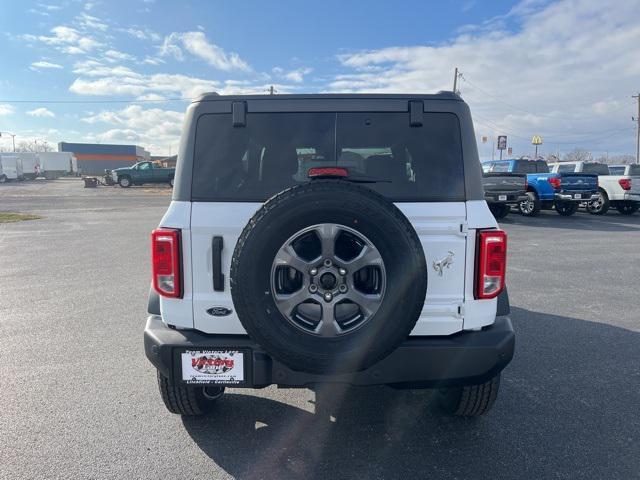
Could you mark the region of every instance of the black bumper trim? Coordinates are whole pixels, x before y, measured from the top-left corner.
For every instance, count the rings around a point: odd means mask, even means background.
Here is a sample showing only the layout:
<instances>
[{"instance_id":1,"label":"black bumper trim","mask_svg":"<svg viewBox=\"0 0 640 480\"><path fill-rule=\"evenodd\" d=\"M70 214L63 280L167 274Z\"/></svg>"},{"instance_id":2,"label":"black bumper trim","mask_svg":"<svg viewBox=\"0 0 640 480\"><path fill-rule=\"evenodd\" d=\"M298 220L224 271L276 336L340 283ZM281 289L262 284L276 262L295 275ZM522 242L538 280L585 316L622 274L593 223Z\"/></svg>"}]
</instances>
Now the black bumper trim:
<instances>
[{"instance_id":1,"label":"black bumper trim","mask_svg":"<svg viewBox=\"0 0 640 480\"><path fill-rule=\"evenodd\" d=\"M197 348L205 350L226 349L235 349L247 351L245 381L240 387L259 388L274 384L285 387L302 387L320 383L344 383L356 385L390 385L423 388L484 383L504 369L513 357L515 342L515 336L509 316L496 317L495 323L478 331L467 331L445 337L410 337L386 358L365 370L348 374L318 375L293 370L274 359L247 336L205 334L194 330L176 330L164 324L160 316L149 315L144 333L145 352L148 359L162 374L176 383L181 383L179 356L181 350Z\"/></svg>"}]
</instances>

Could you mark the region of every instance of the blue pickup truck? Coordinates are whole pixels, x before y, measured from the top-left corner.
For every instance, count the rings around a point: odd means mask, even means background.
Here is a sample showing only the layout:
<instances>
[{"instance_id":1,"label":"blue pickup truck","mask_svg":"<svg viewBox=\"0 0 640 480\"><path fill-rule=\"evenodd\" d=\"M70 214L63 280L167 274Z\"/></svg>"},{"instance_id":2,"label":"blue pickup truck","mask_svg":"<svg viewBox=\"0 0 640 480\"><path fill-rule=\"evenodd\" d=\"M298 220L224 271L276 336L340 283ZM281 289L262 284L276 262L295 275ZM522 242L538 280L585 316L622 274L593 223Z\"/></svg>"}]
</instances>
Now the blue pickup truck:
<instances>
[{"instance_id":1,"label":"blue pickup truck","mask_svg":"<svg viewBox=\"0 0 640 480\"><path fill-rule=\"evenodd\" d=\"M549 173L549 168L545 160L538 159L534 160L525 158L519 159L495 160L483 162L483 171L489 173L527 173L527 200L520 202L518 206L520 213L526 216L538 216L541 209L554 209L561 215L566 216L573 215L578 209L581 202L588 202L597 198L598 186L598 178L596 174L578 173Z\"/></svg>"}]
</instances>

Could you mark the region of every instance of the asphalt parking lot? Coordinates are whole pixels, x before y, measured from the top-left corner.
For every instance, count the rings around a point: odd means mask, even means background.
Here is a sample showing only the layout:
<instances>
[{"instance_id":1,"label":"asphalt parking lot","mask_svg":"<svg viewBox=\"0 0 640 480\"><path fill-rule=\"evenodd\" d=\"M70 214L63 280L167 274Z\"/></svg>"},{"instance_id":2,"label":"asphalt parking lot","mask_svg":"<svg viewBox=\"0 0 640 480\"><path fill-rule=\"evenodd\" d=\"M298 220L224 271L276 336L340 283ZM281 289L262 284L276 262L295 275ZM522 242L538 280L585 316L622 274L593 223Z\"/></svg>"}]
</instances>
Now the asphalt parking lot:
<instances>
[{"instance_id":1,"label":"asphalt parking lot","mask_svg":"<svg viewBox=\"0 0 640 480\"><path fill-rule=\"evenodd\" d=\"M583 213L567 218L548 211L533 220L512 214L502 224L509 234L508 284L517 339L515 359L504 372L500 395L493 411L484 418L470 420L441 417L429 404L429 391L398 391L387 388L308 390L230 390L213 415L203 418L182 418L166 412L157 392L154 369L144 356L142 341L149 281L149 231L156 226L171 199L169 188L111 188L85 189L78 179L0 186L0 210L40 214L43 219L0 225L0 478L547 478L639 478L640 466L640 214L628 218L615 212L599 218Z\"/></svg>"}]
</instances>

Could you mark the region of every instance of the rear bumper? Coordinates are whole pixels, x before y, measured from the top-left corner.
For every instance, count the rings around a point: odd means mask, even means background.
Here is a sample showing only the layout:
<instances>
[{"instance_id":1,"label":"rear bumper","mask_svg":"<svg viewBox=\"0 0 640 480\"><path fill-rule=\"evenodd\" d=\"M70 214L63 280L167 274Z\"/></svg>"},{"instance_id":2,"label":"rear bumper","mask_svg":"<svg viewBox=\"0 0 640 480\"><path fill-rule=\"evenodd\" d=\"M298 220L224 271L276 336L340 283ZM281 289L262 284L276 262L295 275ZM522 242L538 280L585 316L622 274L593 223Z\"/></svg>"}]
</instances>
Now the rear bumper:
<instances>
[{"instance_id":1,"label":"rear bumper","mask_svg":"<svg viewBox=\"0 0 640 480\"><path fill-rule=\"evenodd\" d=\"M168 327L158 315L149 315L144 333L145 352L148 359L162 374L176 383L182 382L180 357L185 350L240 350L245 352L245 382L233 387L260 388L275 384L286 387L301 387L321 383L343 383L355 385L394 385L400 387L419 387L423 388L484 383L504 369L513 357L515 342L515 336L509 316L497 316L495 323L478 331L468 331L445 337L410 337L386 358L365 370L349 374L319 375L293 370L274 359L247 336L217 335L204 334L194 330L178 330Z\"/></svg>"},{"instance_id":2,"label":"rear bumper","mask_svg":"<svg viewBox=\"0 0 640 480\"><path fill-rule=\"evenodd\" d=\"M554 193L554 200L559 201L564 201L587 202L599 199L598 198L598 195L594 193L588 192L590 193L574 192L563 192L559 193ZM577 199L576 195L580 195Z\"/></svg>"},{"instance_id":3,"label":"rear bumper","mask_svg":"<svg viewBox=\"0 0 640 480\"><path fill-rule=\"evenodd\" d=\"M640 202L640 193L632 193L628 192L624 194L624 196L623 200L625 201L629 201Z\"/></svg>"},{"instance_id":4,"label":"rear bumper","mask_svg":"<svg viewBox=\"0 0 640 480\"><path fill-rule=\"evenodd\" d=\"M485 192L485 200L490 204L517 204L524 201L528 199L526 192L522 191L510 191L508 192Z\"/></svg>"}]
</instances>

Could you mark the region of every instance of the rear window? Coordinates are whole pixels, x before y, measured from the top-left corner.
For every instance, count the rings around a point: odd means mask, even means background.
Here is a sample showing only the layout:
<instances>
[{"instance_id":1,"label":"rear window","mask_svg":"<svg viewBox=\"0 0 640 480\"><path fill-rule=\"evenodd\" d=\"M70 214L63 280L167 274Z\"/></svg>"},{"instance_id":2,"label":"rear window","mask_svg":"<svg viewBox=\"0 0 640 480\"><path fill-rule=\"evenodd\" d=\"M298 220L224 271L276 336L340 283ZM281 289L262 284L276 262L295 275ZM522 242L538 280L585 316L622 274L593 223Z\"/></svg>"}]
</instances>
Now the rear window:
<instances>
[{"instance_id":1,"label":"rear window","mask_svg":"<svg viewBox=\"0 0 640 480\"><path fill-rule=\"evenodd\" d=\"M536 161L521 160L516 162L515 161L515 166L514 173L536 173Z\"/></svg>"},{"instance_id":2,"label":"rear window","mask_svg":"<svg viewBox=\"0 0 640 480\"><path fill-rule=\"evenodd\" d=\"M592 173L600 175L609 175L609 167L605 164L589 163L585 163L583 167L583 173Z\"/></svg>"},{"instance_id":3,"label":"rear window","mask_svg":"<svg viewBox=\"0 0 640 480\"><path fill-rule=\"evenodd\" d=\"M635 176L640 176L640 165L636 164L632 165L631 164L628 175Z\"/></svg>"},{"instance_id":4,"label":"rear window","mask_svg":"<svg viewBox=\"0 0 640 480\"><path fill-rule=\"evenodd\" d=\"M207 114L200 117L197 124L192 184L192 201L251 201L262 202L285 188L308 181L307 173L310 168L322 166L344 166L354 176L359 175L382 181L361 184L376 191L393 201L464 201L464 176L459 123L456 115L445 113L425 113L422 127L411 127L408 113L249 113L244 127L233 127L230 114Z\"/></svg>"},{"instance_id":5,"label":"rear window","mask_svg":"<svg viewBox=\"0 0 640 480\"><path fill-rule=\"evenodd\" d=\"M575 170L575 164L562 164L558 166L558 173L573 173Z\"/></svg>"},{"instance_id":6,"label":"rear window","mask_svg":"<svg viewBox=\"0 0 640 480\"><path fill-rule=\"evenodd\" d=\"M624 175L625 167L623 166L609 166L609 170L611 175Z\"/></svg>"},{"instance_id":7,"label":"rear window","mask_svg":"<svg viewBox=\"0 0 640 480\"><path fill-rule=\"evenodd\" d=\"M509 162L504 162L500 163L492 163L489 171L492 173L505 173L509 172L510 165Z\"/></svg>"}]
</instances>

